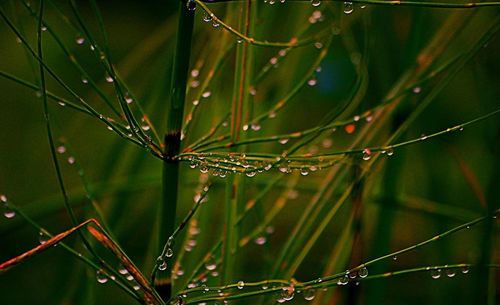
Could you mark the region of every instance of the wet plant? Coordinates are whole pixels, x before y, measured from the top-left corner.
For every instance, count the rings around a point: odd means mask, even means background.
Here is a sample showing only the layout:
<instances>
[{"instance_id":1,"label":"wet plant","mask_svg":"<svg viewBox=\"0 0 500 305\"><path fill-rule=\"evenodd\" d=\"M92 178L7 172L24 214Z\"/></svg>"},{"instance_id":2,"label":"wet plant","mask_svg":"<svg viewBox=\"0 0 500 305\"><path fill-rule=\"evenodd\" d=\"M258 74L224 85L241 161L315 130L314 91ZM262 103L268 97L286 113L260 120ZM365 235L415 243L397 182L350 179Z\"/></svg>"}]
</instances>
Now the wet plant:
<instances>
[{"instance_id":1,"label":"wet plant","mask_svg":"<svg viewBox=\"0 0 500 305\"><path fill-rule=\"evenodd\" d=\"M495 283L499 169L498 146L499 123L498 60L499 2L367 1L225 1L179 0L139 7L133 1L111 5L96 1L0 1L2 47L0 53L2 136L0 202L4 218L0 223L0 286L6 303L95 304L225 304L229 303L400 304L452 304L494 304L497 292Z\"/></svg>"}]
</instances>

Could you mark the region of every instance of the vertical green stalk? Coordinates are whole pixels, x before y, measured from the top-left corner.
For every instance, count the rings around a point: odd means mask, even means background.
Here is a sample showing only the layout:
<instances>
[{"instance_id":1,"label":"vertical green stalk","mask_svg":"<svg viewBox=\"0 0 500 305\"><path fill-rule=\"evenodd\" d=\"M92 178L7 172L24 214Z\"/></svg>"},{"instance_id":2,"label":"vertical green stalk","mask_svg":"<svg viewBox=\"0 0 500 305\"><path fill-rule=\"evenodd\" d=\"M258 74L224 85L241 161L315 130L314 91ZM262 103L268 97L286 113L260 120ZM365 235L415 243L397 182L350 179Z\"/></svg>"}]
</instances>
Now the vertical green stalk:
<instances>
[{"instance_id":1,"label":"vertical green stalk","mask_svg":"<svg viewBox=\"0 0 500 305\"><path fill-rule=\"evenodd\" d=\"M243 191L242 187L243 181L241 177L230 175L226 184L225 205L225 240L223 250L223 271L221 279L223 284L227 284L233 280L235 263L234 259L238 244L238 228L236 225L238 210L238 203ZM248 57L249 47L248 42L244 42L242 45L238 45L236 51L236 62L233 93L231 109L232 109L231 128L230 138L232 143L238 142L240 134L244 110L248 107L245 107L248 101L247 87L248 79ZM250 21L251 1L249 0L240 5L239 18L239 31L245 33L245 36L249 34ZM236 151L233 147L232 151Z\"/></svg>"},{"instance_id":2,"label":"vertical green stalk","mask_svg":"<svg viewBox=\"0 0 500 305\"><path fill-rule=\"evenodd\" d=\"M165 136L164 141L163 168L163 179L162 183L163 191L163 198L159 210L159 245L166 243L169 237L173 232L175 228L176 211L178 192L178 187L179 161L176 157L180 149L182 121L184 108L186 86L189 66L191 44L194 22L194 1L190 0L182 0L178 1L179 9L178 24L176 46L174 55L173 66L170 101L169 101ZM172 292L171 274L172 264L168 262L166 270L161 271L156 278L154 284L157 291L164 300L170 299ZM170 258L169 262L173 262L174 258Z\"/></svg>"}]
</instances>

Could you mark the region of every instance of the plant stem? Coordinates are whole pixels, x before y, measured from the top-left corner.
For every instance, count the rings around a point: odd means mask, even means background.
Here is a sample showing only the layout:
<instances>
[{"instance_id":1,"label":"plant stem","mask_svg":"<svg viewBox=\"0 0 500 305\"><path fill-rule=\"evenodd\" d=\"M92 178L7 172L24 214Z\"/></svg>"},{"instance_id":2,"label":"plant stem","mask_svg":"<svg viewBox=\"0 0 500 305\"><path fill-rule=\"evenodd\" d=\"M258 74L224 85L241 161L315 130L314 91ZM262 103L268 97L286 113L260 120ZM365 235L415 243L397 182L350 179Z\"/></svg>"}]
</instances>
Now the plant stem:
<instances>
[{"instance_id":1,"label":"plant stem","mask_svg":"<svg viewBox=\"0 0 500 305\"><path fill-rule=\"evenodd\" d=\"M194 10L187 8L188 0L181 0L178 4L180 5L179 10L176 49L174 55L170 102L168 107L167 126L164 141L163 180L163 197L159 211L159 245L164 244L175 229L175 224L178 189L178 184L179 162L175 157L178 155L180 147L182 122L184 107L186 85L189 66L191 43L194 21ZM170 299L172 292L171 275L172 265L167 263L167 269L158 276L154 284L157 291L164 300Z\"/></svg>"}]
</instances>

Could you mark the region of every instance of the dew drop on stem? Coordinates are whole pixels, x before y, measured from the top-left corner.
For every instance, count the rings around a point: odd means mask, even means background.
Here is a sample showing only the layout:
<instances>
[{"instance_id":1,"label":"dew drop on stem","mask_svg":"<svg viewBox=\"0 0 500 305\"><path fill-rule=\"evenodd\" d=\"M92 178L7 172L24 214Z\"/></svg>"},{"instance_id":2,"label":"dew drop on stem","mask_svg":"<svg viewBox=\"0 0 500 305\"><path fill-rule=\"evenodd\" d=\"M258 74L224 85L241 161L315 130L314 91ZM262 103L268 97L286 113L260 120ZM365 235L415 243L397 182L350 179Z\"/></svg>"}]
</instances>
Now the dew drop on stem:
<instances>
[{"instance_id":1,"label":"dew drop on stem","mask_svg":"<svg viewBox=\"0 0 500 305\"><path fill-rule=\"evenodd\" d=\"M245 173L247 177L253 177L255 176L257 172L252 170L250 171L246 171L246 173Z\"/></svg>"},{"instance_id":2,"label":"dew drop on stem","mask_svg":"<svg viewBox=\"0 0 500 305\"><path fill-rule=\"evenodd\" d=\"M349 280L348 274L346 272L346 274L339 278L337 282L338 285L347 285L347 284Z\"/></svg>"},{"instance_id":3,"label":"dew drop on stem","mask_svg":"<svg viewBox=\"0 0 500 305\"><path fill-rule=\"evenodd\" d=\"M345 14L351 14L354 10L354 6L352 2L344 2L344 10L343 10Z\"/></svg>"},{"instance_id":4,"label":"dew drop on stem","mask_svg":"<svg viewBox=\"0 0 500 305\"><path fill-rule=\"evenodd\" d=\"M165 256L169 258L173 256L173 250L170 248L168 248L165 254Z\"/></svg>"},{"instance_id":5,"label":"dew drop on stem","mask_svg":"<svg viewBox=\"0 0 500 305\"><path fill-rule=\"evenodd\" d=\"M15 217L16 216L16 212L9 207L7 203L8 201L7 197L6 196L2 194L1 196L0 194L0 201L4 203L3 214L7 219L11 219Z\"/></svg>"},{"instance_id":6,"label":"dew drop on stem","mask_svg":"<svg viewBox=\"0 0 500 305\"><path fill-rule=\"evenodd\" d=\"M370 160L371 159L372 151L371 153L370 149L365 149L364 148L363 153L362 159L366 161Z\"/></svg>"},{"instance_id":7,"label":"dew drop on stem","mask_svg":"<svg viewBox=\"0 0 500 305\"><path fill-rule=\"evenodd\" d=\"M315 290L311 288L304 290L303 295L304 299L308 301L310 301L314 299L315 297Z\"/></svg>"},{"instance_id":8,"label":"dew drop on stem","mask_svg":"<svg viewBox=\"0 0 500 305\"><path fill-rule=\"evenodd\" d=\"M321 0L311 0L311 5L315 7L317 7L321 4Z\"/></svg>"},{"instance_id":9,"label":"dew drop on stem","mask_svg":"<svg viewBox=\"0 0 500 305\"><path fill-rule=\"evenodd\" d=\"M118 272L123 275L127 274L128 272L128 270L122 266L120 268L119 266Z\"/></svg>"},{"instance_id":10,"label":"dew drop on stem","mask_svg":"<svg viewBox=\"0 0 500 305\"><path fill-rule=\"evenodd\" d=\"M368 269L366 267L362 267L362 268L358 270L358 276L361 278L366 278L368 275Z\"/></svg>"},{"instance_id":11,"label":"dew drop on stem","mask_svg":"<svg viewBox=\"0 0 500 305\"><path fill-rule=\"evenodd\" d=\"M437 279L441 277L441 269L435 268L431 270L431 276L433 279Z\"/></svg>"},{"instance_id":12,"label":"dew drop on stem","mask_svg":"<svg viewBox=\"0 0 500 305\"><path fill-rule=\"evenodd\" d=\"M210 15L206 12L204 12L203 16L203 20L204 22L208 22L212 21L212 16Z\"/></svg>"},{"instance_id":13,"label":"dew drop on stem","mask_svg":"<svg viewBox=\"0 0 500 305\"><path fill-rule=\"evenodd\" d=\"M239 281L237 284L237 288L239 289L243 289L245 285L246 284L242 281Z\"/></svg>"},{"instance_id":14,"label":"dew drop on stem","mask_svg":"<svg viewBox=\"0 0 500 305\"><path fill-rule=\"evenodd\" d=\"M106 275L102 270L98 270L96 273L96 278L99 283L103 284L107 282L108 281L108 277Z\"/></svg>"},{"instance_id":15,"label":"dew drop on stem","mask_svg":"<svg viewBox=\"0 0 500 305\"><path fill-rule=\"evenodd\" d=\"M446 272L447 277L452 278L450 277L454 277L456 273L455 269L451 268L449 269L447 269Z\"/></svg>"},{"instance_id":16,"label":"dew drop on stem","mask_svg":"<svg viewBox=\"0 0 500 305\"><path fill-rule=\"evenodd\" d=\"M216 269L216 267L217 267L215 258L213 256L209 256L211 257L206 261L205 266L206 269L210 271L212 271Z\"/></svg>"},{"instance_id":17,"label":"dew drop on stem","mask_svg":"<svg viewBox=\"0 0 500 305\"><path fill-rule=\"evenodd\" d=\"M79 35L77 35L75 39L76 43L79 45L83 45L85 42L85 38L83 36Z\"/></svg>"},{"instance_id":18,"label":"dew drop on stem","mask_svg":"<svg viewBox=\"0 0 500 305\"><path fill-rule=\"evenodd\" d=\"M300 174L303 176L307 176L309 173L309 169L305 167L304 167L300 169Z\"/></svg>"},{"instance_id":19,"label":"dew drop on stem","mask_svg":"<svg viewBox=\"0 0 500 305\"><path fill-rule=\"evenodd\" d=\"M287 138L282 138L284 139L280 139L279 142L280 144L284 145L288 143L289 139Z\"/></svg>"},{"instance_id":20,"label":"dew drop on stem","mask_svg":"<svg viewBox=\"0 0 500 305\"><path fill-rule=\"evenodd\" d=\"M38 239L40 244L45 244L49 238L50 237L43 232L44 231L39 231L38 236L39 234Z\"/></svg>"},{"instance_id":21,"label":"dew drop on stem","mask_svg":"<svg viewBox=\"0 0 500 305\"><path fill-rule=\"evenodd\" d=\"M161 271L165 271L167 268L167 264L165 260L161 260L160 265L159 263L158 269Z\"/></svg>"}]
</instances>

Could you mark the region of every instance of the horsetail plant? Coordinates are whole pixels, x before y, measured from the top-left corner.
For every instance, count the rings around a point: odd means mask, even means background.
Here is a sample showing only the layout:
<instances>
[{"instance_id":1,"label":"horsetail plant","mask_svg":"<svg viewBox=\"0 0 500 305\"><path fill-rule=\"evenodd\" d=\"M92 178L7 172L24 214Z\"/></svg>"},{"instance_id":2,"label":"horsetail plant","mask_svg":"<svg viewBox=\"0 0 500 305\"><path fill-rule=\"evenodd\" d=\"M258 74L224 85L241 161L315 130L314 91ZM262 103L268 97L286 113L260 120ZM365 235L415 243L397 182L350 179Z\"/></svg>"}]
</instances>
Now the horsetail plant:
<instances>
[{"instance_id":1,"label":"horsetail plant","mask_svg":"<svg viewBox=\"0 0 500 305\"><path fill-rule=\"evenodd\" d=\"M1 202L5 219L0 222L0 285L4 304L52 303L61 304L186 304L267 304L291 302L316 304L454 304L496 304L498 189L498 91L497 60L491 58L498 48L498 2L351 0L287 0L177 0L138 6L132 1L114 5L96 1L0 1L1 65L3 143L9 143L1 153ZM13 130L17 114L23 117L22 131ZM17 154L33 161L16 162ZM24 106L27 100L37 101L29 109ZM32 285L46 274L43 285ZM34 234L39 244L29 244ZM112 135L101 133L103 125Z\"/></svg>"}]
</instances>

